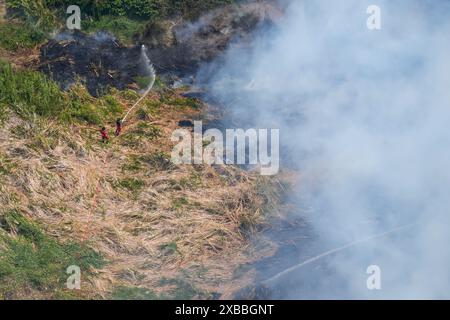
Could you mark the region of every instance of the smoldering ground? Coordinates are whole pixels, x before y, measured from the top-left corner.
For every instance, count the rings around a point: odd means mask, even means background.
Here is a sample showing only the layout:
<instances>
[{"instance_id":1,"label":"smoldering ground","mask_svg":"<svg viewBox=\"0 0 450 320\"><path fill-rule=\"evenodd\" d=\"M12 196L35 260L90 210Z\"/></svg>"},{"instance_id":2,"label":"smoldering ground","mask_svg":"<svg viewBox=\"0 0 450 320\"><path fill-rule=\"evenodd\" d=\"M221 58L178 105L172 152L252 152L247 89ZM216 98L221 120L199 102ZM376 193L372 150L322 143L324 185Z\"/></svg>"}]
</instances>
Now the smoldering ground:
<instances>
[{"instance_id":1,"label":"smoldering ground","mask_svg":"<svg viewBox=\"0 0 450 320\"><path fill-rule=\"evenodd\" d=\"M39 69L47 74L65 90L69 88L77 81L83 82L91 95L96 96L106 93L109 87L113 87L121 90L135 86L138 78L145 82L151 73L148 69L148 63L142 53L142 49L140 45L129 47L122 44L107 32L100 32L90 35L77 31L71 32L67 31L58 34L41 48L41 63Z\"/></svg>"},{"instance_id":2,"label":"smoldering ground","mask_svg":"<svg viewBox=\"0 0 450 320\"><path fill-rule=\"evenodd\" d=\"M228 116L255 127L280 128L280 137L284 150L282 163L290 162L301 174L302 179L291 195L293 202L298 204L295 214L306 219L320 241L320 250L333 249L414 222L414 227L348 248L290 273L281 298L450 298L450 262L449 237L450 174L447 168L450 158L450 140L447 127L450 119L450 91L448 85L450 78L449 1L433 1L405 0L392 2L383 0L371 1L349 0L341 1L305 0L290 2L282 22L275 27L261 31L251 48L231 47L226 54L200 71L198 77L208 85L212 97L227 106ZM377 5L381 8L382 30L370 31L366 25L368 5ZM373 263L381 268L382 290L368 290L366 268ZM322 252L310 253L304 258L289 250L285 255L291 266ZM261 278L274 276L272 271Z\"/></svg>"}]
</instances>

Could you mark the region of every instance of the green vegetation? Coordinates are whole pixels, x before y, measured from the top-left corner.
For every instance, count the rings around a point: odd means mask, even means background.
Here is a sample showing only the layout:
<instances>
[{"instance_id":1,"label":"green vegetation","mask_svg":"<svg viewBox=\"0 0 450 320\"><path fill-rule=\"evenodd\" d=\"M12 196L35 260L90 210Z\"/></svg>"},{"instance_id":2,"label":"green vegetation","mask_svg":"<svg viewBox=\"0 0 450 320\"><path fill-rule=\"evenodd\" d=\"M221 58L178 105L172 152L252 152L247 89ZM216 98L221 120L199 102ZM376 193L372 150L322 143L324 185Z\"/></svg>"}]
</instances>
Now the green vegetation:
<instances>
[{"instance_id":1,"label":"green vegetation","mask_svg":"<svg viewBox=\"0 0 450 320\"><path fill-rule=\"evenodd\" d=\"M8 63L0 62L0 109L3 115L7 105L14 112L20 116L26 118L34 114L45 117L53 118L57 118L66 122L71 122L76 121L99 125L109 120L113 120L123 113L123 108L114 96L110 95L106 95L101 98L95 98L90 95L85 88L79 85L73 87L66 93L62 92L56 82L39 72L26 70L14 70ZM152 131L154 133L148 134L153 137L156 133Z\"/></svg>"},{"instance_id":2,"label":"green vegetation","mask_svg":"<svg viewBox=\"0 0 450 320\"><path fill-rule=\"evenodd\" d=\"M236 0L117 0L102 1L81 0L6 0L7 7L13 9L17 17L27 24L18 26L17 32L4 30L0 31L1 45L9 49L15 50L18 43L25 39L25 46L39 43L45 35L58 28L65 25L67 7L71 5L79 5L82 15L82 29L88 31L106 30L112 32L120 39L125 42L131 42L134 35L141 33L145 30L145 26L150 23L149 28L156 22L169 17L180 15L189 19L195 19L206 11L225 4L236 2ZM3 35L13 34L11 38L5 39Z\"/></svg>"},{"instance_id":3,"label":"green vegetation","mask_svg":"<svg viewBox=\"0 0 450 320\"><path fill-rule=\"evenodd\" d=\"M149 120L158 115L161 106L161 102L157 100L146 100L148 101L144 101L143 106L136 111L136 113L139 119L144 120Z\"/></svg>"},{"instance_id":4,"label":"green vegetation","mask_svg":"<svg viewBox=\"0 0 450 320\"><path fill-rule=\"evenodd\" d=\"M30 26L23 23L19 23L12 22L8 23L0 24L0 47L13 51L17 51L19 49L27 48L31 48L43 42L45 38L45 34Z\"/></svg>"},{"instance_id":5,"label":"green vegetation","mask_svg":"<svg viewBox=\"0 0 450 320\"><path fill-rule=\"evenodd\" d=\"M3 124L4 122L8 117L8 109L6 104L0 100L0 124Z\"/></svg>"},{"instance_id":6,"label":"green vegetation","mask_svg":"<svg viewBox=\"0 0 450 320\"><path fill-rule=\"evenodd\" d=\"M83 13L97 19L101 16L107 15L120 16L126 16L135 19L146 19L166 17L180 14L189 18L194 18L206 10L225 4L236 2L233 0L204 0L200 1L196 0L116 0L102 1L80 0L40 0L38 1L46 3L47 7L55 9L72 5L79 5ZM7 0L7 2L26 2L30 0Z\"/></svg>"},{"instance_id":7,"label":"green vegetation","mask_svg":"<svg viewBox=\"0 0 450 320\"><path fill-rule=\"evenodd\" d=\"M143 122L142 122L138 124L136 129L132 131L132 134L135 135L146 138L150 140L153 140L161 136L161 130L157 127L147 123Z\"/></svg>"},{"instance_id":8,"label":"green vegetation","mask_svg":"<svg viewBox=\"0 0 450 320\"><path fill-rule=\"evenodd\" d=\"M171 207L172 205L172 209L176 210L180 210L181 209L185 206L187 206L189 205L189 201L184 197L180 197L180 198L173 199L172 202Z\"/></svg>"},{"instance_id":9,"label":"green vegetation","mask_svg":"<svg viewBox=\"0 0 450 320\"><path fill-rule=\"evenodd\" d=\"M163 277L159 282L160 287L168 287L170 288L167 293L159 294L151 290L145 288L120 286L116 287L112 294L112 298L115 300L188 300L196 298L203 299L211 298L211 294L197 288L183 277L173 278L167 278ZM172 246L174 245L170 244L168 245Z\"/></svg>"},{"instance_id":10,"label":"green vegetation","mask_svg":"<svg viewBox=\"0 0 450 320\"><path fill-rule=\"evenodd\" d=\"M200 103L199 100L193 98L177 97L173 97L173 95L169 95L169 97L165 97L164 95L161 95L161 102L167 104L167 105L183 107L189 107L194 109L198 109L200 107Z\"/></svg>"},{"instance_id":11,"label":"green vegetation","mask_svg":"<svg viewBox=\"0 0 450 320\"><path fill-rule=\"evenodd\" d=\"M25 122L11 128L11 132L14 137L21 139L26 139L26 146L29 148L38 152L40 151L44 151L54 150L63 136L57 127L49 125L48 121L38 118L33 118L29 120L31 122Z\"/></svg>"},{"instance_id":12,"label":"green vegetation","mask_svg":"<svg viewBox=\"0 0 450 320\"><path fill-rule=\"evenodd\" d=\"M145 182L139 179L135 178L127 178L120 180L117 184L117 186L126 189L134 194L136 197L145 186Z\"/></svg>"},{"instance_id":13,"label":"green vegetation","mask_svg":"<svg viewBox=\"0 0 450 320\"><path fill-rule=\"evenodd\" d=\"M127 163L122 166L122 171L124 172L129 171L134 172L138 172L142 170L143 168L143 166L139 156L135 155L130 155L132 156L129 156Z\"/></svg>"},{"instance_id":14,"label":"green vegetation","mask_svg":"<svg viewBox=\"0 0 450 320\"><path fill-rule=\"evenodd\" d=\"M187 189L194 190L202 186L202 175L194 172L188 177L184 177L180 179L178 183L182 189Z\"/></svg>"},{"instance_id":15,"label":"green vegetation","mask_svg":"<svg viewBox=\"0 0 450 320\"><path fill-rule=\"evenodd\" d=\"M141 89L144 89L148 87L151 81L152 77L151 76L145 77L139 76L134 79L138 85Z\"/></svg>"},{"instance_id":16,"label":"green vegetation","mask_svg":"<svg viewBox=\"0 0 450 320\"><path fill-rule=\"evenodd\" d=\"M167 286L171 287L168 293L168 299L175 300L190 300L196 298L202 299L206 299L211 296L206 292L197 288L183 277L179 277L171 279L162 278L160 282L160 286Z\"/></svg>"},{"instance_id":17,"label":"green vegetation","mask_svg":"<svg viewBox=\"0 0 450 320\"><path fill-rule=\"evenodd\" d=\"M114 96L110 95L106 95L98 99L91 96L85 88L80 85L71 88L67 94L68 106L69 106L61 116L63 118L69 122L75 120L92 124L99 125L108 120L114 119L123 113L123 108Z\"/></svg>"},{"instance_id":18,"label":"green vegetation","mask_svg":"<svg viewBox=\"0 0 450 320\"><path fill-rule=\"evenodd\" d=\"M139 172L145 169L153 171L168 171L174 169L175 165L171 161L170 156L162 152L155 152L155 153L144 155L134 155L130 156L126 164L122 165L122 170L124 171Z\"/></svg>"},{"instance_id":19,"label":"green vegetation","mask_svg":"<svg viewBox=\"0 0 450 320\"><path fill-rule=\"evenodd\" d=\"M34 113L43 116L50 116L59 114L65 109L64 96L57 84L42 74L37 72L25 70L26 71L16 71L8 64L0 62L0 103L9 105L15 113L24 116Z\"/></svg>"},{"instance_id":20,"label":"green vegetation","mask_svg":"<svg viewBox=\"0 0 450 320\"><path fill-rule=\"evenodd\" d=\"M83 21L82 30L89 32L94 32L99 30L103 30L108 31L115 35L118 39L125 43L131 43L134 35L138 34L142 32L144 28L144 23L131 19L127 17L123 16L116 17L107 15L109 16L102 16L97 20L91 19Z\"/></svg>"},{"instance_id":21,"label":"green vegetation","mask_svg":"<svg viewBox=\"0 0 450 320\"><path fill-rule=\"evenodd\" d=\"M133 287L120 286L116 288L112 294L112 299L115 300L157 300L161 298L155 293L151 290L143 288Z\"/></svg>"},{"instance_id":22,"label":"green vegetation","mask_svg":"<svg viewBox=\"0 0 450 320\"><path fill-rule=\"evenodd\" d=\"M90 273L91 268L102 268L105 264L105 260L96 252L83 245L75 243L69 243L61 244L44 233L39 226L29 220L16 210L12 210L0 215L0 257L0 298L13 298L15 293L28 289L41 291L53 296L60 295L64 290L67 277L66 270L71 265L79 266L86 275Z\"/></svg>"},{"instance_id":23,"label":"green vegetation","mask_svg":"<svg viewBox=\"0 0 450 320\"><path fill-rule=\"evenodd\" d=\"M151 170L160 171L167 171L172 170L176 167L175 166L171 160L170 156L163 152L156 152L149 155L144 156L140 159L144 162L149 165Z\"/></svg>"},{"instance_id":24,"label":"green vegetation","mask_svg":"<svg viewBox=\"0 0 450 320\"><path fill-rule=\"evenodd\" d=\"M170 255L175 253L178 252L178 247L176 242L171 242L169 243L168 243L161 245L159 249L163 252L164 255Z\"/></svg>"},{"instance_id":25,"label":"green vegetation","mask_svg":"<svg viewBox=\"0 0 450 320\"><path fill-rule=\"evenodd\" d=\"M38 31L47 33L50 32L57 27L57 20L55 10L50 6L51 0L6 0L6 4L8 8L13 9L18 12L17 16L21 17L28 25Z\"/></svg>"},{"instance_id":26,"label":"green vegetation","mask_svg":"<svg viewBox=\"0 0 450 320\"><path fill-rule=\"evenodd\" d=\"M112 93L116 94L122 98L122 99L129 100L138 100L140 97L139 93L136 92L136 91L129 89L128 89L121 91L115 88L112 88L111 91Z\"/></svg>"},{"instance_id":27,"label":"green vegetation","mask_svg":"<svg viewBox=\"0 0 450 320\"><path fill-rule=\"evenodd\" d=\"M153 125L144 122L140 122L136 127L121 136L120 144L132 147L137 147L141 145L144 140L151 141L156 139L161 136L161 130L157 127Z\"/></svg>"},{"instance_id":28,"label":"green vegetation","mask_svg":"<svg viewBox=\"0 0 450 320\"><path fill-rule=\"evenodd\" d=\"M10 175L13 171L16 166L12 160L8 158L4 155L0 153L0 177L3 175Z\"/></svg>"}]
</instances>

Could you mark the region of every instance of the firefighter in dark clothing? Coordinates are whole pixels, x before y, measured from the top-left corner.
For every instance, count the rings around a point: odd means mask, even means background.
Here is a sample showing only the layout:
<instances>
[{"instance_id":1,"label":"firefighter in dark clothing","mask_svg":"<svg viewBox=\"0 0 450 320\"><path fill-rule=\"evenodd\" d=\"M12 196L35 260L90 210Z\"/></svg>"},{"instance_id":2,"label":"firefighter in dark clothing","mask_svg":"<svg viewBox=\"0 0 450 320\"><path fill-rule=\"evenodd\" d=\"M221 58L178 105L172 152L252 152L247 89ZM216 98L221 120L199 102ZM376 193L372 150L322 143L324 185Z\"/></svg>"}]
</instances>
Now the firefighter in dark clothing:
<instances>
[{"instance_id":1,"label":"firefighter in dark clothing","mask_svg":"<svg viewBox=\"0 0 450 320\"><path fill-rule=\"evenodd\" d=\"M117 119L116 124L116 128L115 135L118 136L121 134L122 128L122 121L121 119Z\"/></svg>"}]
</instances>

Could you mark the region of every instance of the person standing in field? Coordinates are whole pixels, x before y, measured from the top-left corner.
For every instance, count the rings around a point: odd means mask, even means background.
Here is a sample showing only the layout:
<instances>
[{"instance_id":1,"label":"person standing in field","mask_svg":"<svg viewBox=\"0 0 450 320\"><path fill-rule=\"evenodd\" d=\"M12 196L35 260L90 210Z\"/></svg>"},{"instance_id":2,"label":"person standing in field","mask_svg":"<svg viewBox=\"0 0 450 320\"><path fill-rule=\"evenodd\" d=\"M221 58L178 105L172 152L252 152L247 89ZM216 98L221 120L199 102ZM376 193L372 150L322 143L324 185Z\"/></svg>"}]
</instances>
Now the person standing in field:
<instances>
[{"instance_id":1,"label":"person standing in field","mask_svg":"<svg viewBox=\"0 0 450 320\"><path fill-rule=\"evenodd\" d=\"M115 135L118 136L121 134L122 128L122 121L121 119L117 119L116 122L116 128Z\"/></svg>"},{"instance_id":2,"label":"person standing in field","mask_svg":"<svg viewBox=\"0 0 450 320\"><path fill-rule=\"evenodd\" d=\"M109 137L105 127L102 127L100 132L102 137L102 142L105 143L109 141Z\"/></svg>"}]
</instances>

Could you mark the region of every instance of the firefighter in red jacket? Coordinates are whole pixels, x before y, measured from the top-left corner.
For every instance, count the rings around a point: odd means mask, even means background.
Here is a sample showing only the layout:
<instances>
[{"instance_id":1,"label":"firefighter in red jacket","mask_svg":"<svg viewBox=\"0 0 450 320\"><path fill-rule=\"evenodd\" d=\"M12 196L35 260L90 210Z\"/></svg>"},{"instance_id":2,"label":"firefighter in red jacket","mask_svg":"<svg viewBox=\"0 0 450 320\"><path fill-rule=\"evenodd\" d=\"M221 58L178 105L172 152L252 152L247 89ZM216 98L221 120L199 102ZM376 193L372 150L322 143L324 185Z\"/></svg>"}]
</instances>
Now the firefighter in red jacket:
<instances>
[{"instance_id":1,"label":"firefighter in red jacket","mask_svg":"<svg viewBox=\"0 0 450 320\"><path fill-rule=\"evenodd\" d=\"M102 142L105 143L109 141L109 137L105 127L102 127L101 131L100 131L102 138Z\"/></svg>"}]
</instances>

